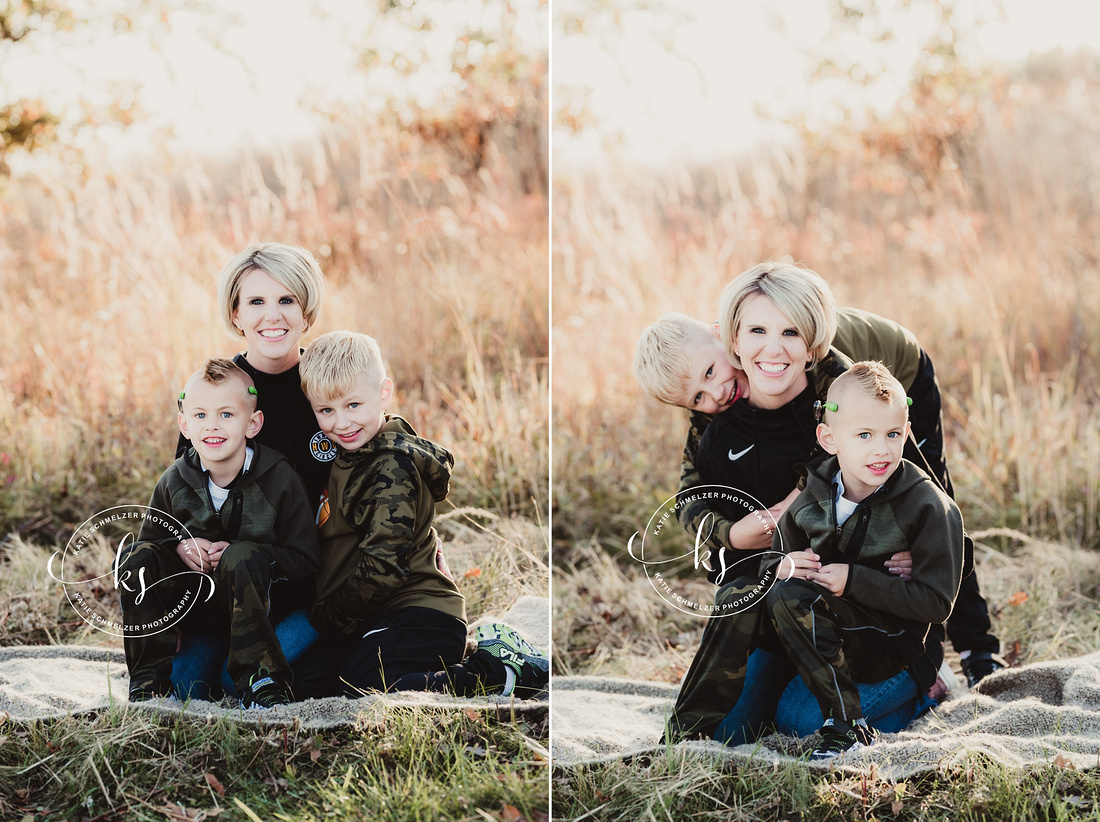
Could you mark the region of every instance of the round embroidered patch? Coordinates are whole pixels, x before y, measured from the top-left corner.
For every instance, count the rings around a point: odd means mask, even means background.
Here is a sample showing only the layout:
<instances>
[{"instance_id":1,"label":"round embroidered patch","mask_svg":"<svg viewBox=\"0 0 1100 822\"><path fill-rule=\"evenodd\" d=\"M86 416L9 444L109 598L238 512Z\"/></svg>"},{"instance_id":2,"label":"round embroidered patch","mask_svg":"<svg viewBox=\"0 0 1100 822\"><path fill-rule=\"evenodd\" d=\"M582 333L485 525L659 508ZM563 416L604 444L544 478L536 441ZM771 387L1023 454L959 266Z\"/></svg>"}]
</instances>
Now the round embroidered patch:
<instances>
[{"instance_id":1,"label":"round embroidered patch","mask_svg":"<svg viewBox=\"0 0 1100 822\"><path fill-rule=\"evenodd\" d=\"M319 430L311 439L310 444L311 455L317 460L321 462L328 462L334 459L337 455L337 446Z\"/></svg>"}]
</instances>

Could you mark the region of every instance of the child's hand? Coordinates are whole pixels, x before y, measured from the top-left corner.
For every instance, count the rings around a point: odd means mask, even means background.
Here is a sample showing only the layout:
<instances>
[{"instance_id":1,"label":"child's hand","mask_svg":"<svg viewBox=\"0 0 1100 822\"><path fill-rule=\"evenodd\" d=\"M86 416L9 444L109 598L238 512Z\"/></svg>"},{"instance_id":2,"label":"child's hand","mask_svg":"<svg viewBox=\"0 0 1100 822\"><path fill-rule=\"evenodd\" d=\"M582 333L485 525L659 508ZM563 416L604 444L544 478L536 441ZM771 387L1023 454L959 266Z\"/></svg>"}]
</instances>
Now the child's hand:
<instances>
[{"instance_id":1,"label":"child's hand","mask_svg":"<svg viewBox=\"0 0 1100 822\"><path fill-rule=\"evenodd\" d=\"M835 595L840 596L844 590L849 576L849 565L844 563L833 563L824 566L806 577Z\"/></svg>"},{"instance_id":2,"label":"child's hand","mask_svg":"<svg viewBox=\"0 0 1100 822\"><path fill-rule=\"evenodd\" d=\"M772 546L776 525L783 514L800 492L795 488L787 497L764 511L754 511L731 525L727 535L727 545L736 550L753 551L767 550Z\"/></svg>"},{"instance_id":3,"label":"child's hand","mask_svg":"<svg viewBox=\"0 0 1100 822\"><path fill-rule=\"evenodd\" d=\"M211 570L216 569L219 563L221 557L225 549L231 544L227 541L210 542L208 549L208 560Z\"/></svg>"},{"instance_id":4,"label":"child's hand","mask_svg":"<svg viewBox=\"0 0 1100 822\"><path fill-rule=\"evenodd\" d=\"M913 563L911 552L907 551L903 551L895 554L888 560L884 564L890 573L900 576L902 580L907 581L911 579L911 575Z\"/></svg>"},{"instance_id":5,"label":"child's hand","mask_svg":"<svg viewBox=\"0 0 1100 822\"><path fill-rule=\"evenodd\" d=\"M213 543L203 538L193 538L179 542L177 548L177 554L189 569L202 573L209 573L215 565L211 559L211 549L216 546L222 546L217 552L218 559L228 542Z\"/></svg>"},{"instance_id":6,"label":"child's hand","mask_svg":"<svg viewBox=\"0 0 1100 822\"><path fill-rule=\"evenodd\" d=\"M784 557L779 566L779 580L784 580L792 578L807 579L813 579L812 574L821 568L818 555L811 550L791 552Z\"/></svg>"}]
</instances>

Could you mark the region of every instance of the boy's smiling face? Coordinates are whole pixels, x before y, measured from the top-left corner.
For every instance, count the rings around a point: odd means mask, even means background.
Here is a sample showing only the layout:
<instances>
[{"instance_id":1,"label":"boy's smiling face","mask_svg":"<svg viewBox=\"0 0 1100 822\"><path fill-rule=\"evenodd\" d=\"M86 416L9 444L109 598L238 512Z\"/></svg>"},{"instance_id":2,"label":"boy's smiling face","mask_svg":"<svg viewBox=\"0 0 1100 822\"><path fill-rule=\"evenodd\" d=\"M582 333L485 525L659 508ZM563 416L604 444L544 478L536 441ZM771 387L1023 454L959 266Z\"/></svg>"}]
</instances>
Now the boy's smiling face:
<instances>
[{"instance_id":1,"label":"boy's smiling face","mask_svg":"<svg viewBox=\"0 0 1100 822\"><path fill-rule=\"evenodd\" d=\"M903 402L885 403L868 395L857 387L850 387L834 398L832 391L829 399L837 403L838 411L826 411L825 421L818 426L818 440L826 451L838 457L846 498L854 502L861 501L883 485L896 470L900 462L909 428L907 405Z\"/></svg>"},{"instance_id":2,"label":"boy's smiling face","mask_svg":"<svg viewBox=\"0 0 1100 822\"><path fill-rule=\"evenodd\" d=\"M392 398L393 384L389 378L384 379L380 387L365 375L360 375L349 392L341 396L325 401L310 396L310 402L319 425L324 434L347 450L355 450L362 447L376 436L384 423L384 412Z\"/></svg>"},{"instance_id":3,"label":"boy's smiling face","mask_svg":"<svg viewBox=\"0 0 1100 822\"><path fill-rule=\"evenodd\" d=\"M694 344L689 344L685 352L689 361L688 374L677 402L681 407L709 414L717 414L727 409L735 402L748 397L749 388L745 373L732 365L724 348L716 337L708 337Z\"/></svg>"},{"instance_id":4,"label":"boy's smiling face","mask_svg":"<svg viewBox=\"0 0 1100 822\"><path fill-rule=\"evenodd\" d=\"M247 393L247 386L239 379L231 377L216 385L193 376L187 383L178 422L181 432L194 446L204 466L212 474L217 484L228 472L228 479L232 479L243 465L247 438L254 437L262 427L262 412L251 410L256 401Z\"/></svg>"}]
</instances>

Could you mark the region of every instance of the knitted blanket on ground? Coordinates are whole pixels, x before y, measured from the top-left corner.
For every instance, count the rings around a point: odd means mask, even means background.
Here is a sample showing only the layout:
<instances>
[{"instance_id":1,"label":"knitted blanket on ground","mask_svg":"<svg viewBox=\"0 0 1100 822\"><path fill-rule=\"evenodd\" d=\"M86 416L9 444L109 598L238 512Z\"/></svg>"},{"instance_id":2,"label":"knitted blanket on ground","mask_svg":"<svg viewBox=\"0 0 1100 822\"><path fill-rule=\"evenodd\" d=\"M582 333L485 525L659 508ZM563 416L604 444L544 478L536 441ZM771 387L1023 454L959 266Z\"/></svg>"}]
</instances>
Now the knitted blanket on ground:
<instances>
[{"instance_id":1,"label":"knitted blanket on ground","mask_svg":"<svg viewBox=\"0 0 1100 822\"><path fill-rule=\"evenodd\" d=\"M115 704L126 705L128 680L124 654L120 649L83 646L18 646L0 648L0 714L17 721L31 721L93 711ZM229 718L244 722L268 725L283 722L296 722L305 727L321 728L364 721L394 708L415 707L450 710L479 710L507 715L544 712L549 708L546 698L523 700L500 696L462 698L446 694L415 692L367 695L357 699L332 698L304 701L267 710L244 710L196 700L183 703L170 699L154 699L131 707L161 714L190 716L202 719ZM479 620L505 622L535 646L545 650L549 643L548 600L540 597L521 597L502 617Z\"/></svg>"},{"instance_id":2,"label":"knitted blanket on ground","mask_svg":"<svg viewBox=\"0 0 1100 822\"><path fill-rule=\"evenodd\" d=\"M983 756L1009 766L1051 764L1089 768L1100 767L1100 652L1079 658L1040 663L999 671L914 721L905 732L880 735L877 744L839 757L834 765L864 769L875 766L880 777L897 779L949 767ZM552 683L552 760L556 767L570 767L617 759L636 759L664 753L658 743L679 687L674 685L595 677L555 677ZM812 750L814 737L795 739L772 734L755 744L729 747L713 741L681 743L676 748L713 758L771 763L787 762Z\"/></svg>"}]
</instances>

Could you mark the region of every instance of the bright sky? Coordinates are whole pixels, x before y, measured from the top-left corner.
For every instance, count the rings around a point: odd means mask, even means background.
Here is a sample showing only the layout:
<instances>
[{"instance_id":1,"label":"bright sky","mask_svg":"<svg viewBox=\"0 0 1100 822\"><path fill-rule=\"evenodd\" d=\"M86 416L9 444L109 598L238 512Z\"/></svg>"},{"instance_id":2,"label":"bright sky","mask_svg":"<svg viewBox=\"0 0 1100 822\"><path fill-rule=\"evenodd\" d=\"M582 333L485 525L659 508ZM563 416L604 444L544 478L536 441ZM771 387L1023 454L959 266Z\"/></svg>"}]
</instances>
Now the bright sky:
<instances>
[{"instance_id":1,"label":"bright sky","mask_svg":"<svg viewBox=\"0 0 1100 822\"><path fill-rule=\"evenodd\" d=\"M821 42L828 24L826 0L697 0L669 4L694 18L679 27L645 12L626 14L620 34L601 39L593 34L560 38L556 28L552 51L556 107L568 97L568 88L587 90L587 105L598 123L575 137L557 128L554 133L555 163L589 162L599 158L608 145L632 159L657 162L675 156L704 156L746 148L769 134L769 127L753 114L760 108L776 113L810 107L805 79L812 65L806 54ZM983 25L976 42L981 53L995 59L1011 59L1061 46L1071 50L1086 43L1100 48L1100 4L1069 0L1004 0L1008 21ZM879 103L896 98L906 69L911 64L921 40L917 36L897 44L892 53L900 82L878 90ZM916 16L907 29L915 34L930 31L931 17Z\"/></svg>"},{"instance_id":2,"label":"bright sky","mask_svg":"<svg viewBox=\"0 0 1100 822\"><path fill-rule=\"evenodd\" d=\"M4 54L4 87L13 96L43 94L47 100L103 96L110 90L136 85L135 100L154 125L171 127L181 144L203 150L221 149L245 138L262 144L273 138L294 138L316 127L320 119L310 108L319 101L382 105L391 93L405 94L426 102L455 84L456 77L444 68L424 71L412 82L380 67L368 75L354 68L363 33L368 31L383 50L422 49L442 60L450 60L459 21L493 31L499 4L489 0L418 0L436 25L425 35L414 34L400 26L378 24L377 3L350 3L339 0L234 0L218 5L214 16L175 11L169 16L171 32L153 42L148 36L97 37L91 45L77 46L32 37ZM548 39L548 8L538 8L538 0L521 0L512 4L519 11L518 32L521 42L543 48ZM121 145L138 144L149 135L140 125L126 136Z\"/></svg>"}]
</instances>

